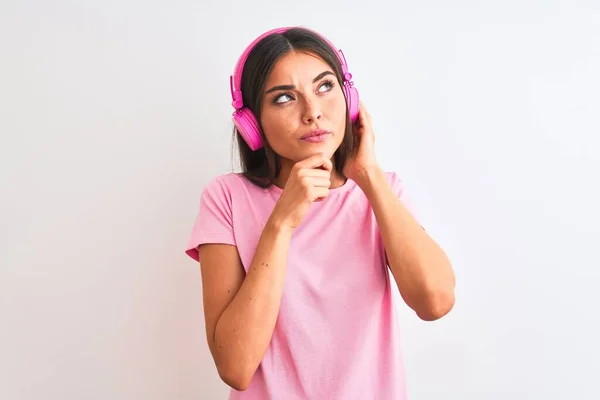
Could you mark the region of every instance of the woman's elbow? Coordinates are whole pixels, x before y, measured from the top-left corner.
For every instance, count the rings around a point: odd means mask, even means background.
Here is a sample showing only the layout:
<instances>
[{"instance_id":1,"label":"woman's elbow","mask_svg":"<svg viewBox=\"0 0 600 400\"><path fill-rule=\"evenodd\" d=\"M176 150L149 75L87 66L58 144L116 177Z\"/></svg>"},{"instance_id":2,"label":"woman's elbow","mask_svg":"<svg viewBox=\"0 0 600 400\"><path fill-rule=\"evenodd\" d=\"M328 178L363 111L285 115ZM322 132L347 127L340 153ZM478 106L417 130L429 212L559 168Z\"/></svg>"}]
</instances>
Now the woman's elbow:
<instances>
[{"instance_id":1,"label":"woman's elbow","mask_svg":"<svg viewBox=\"0 0 600 400\"><path fill-rule=\"evenodd\" d=\"M415 310L419 318L425 321L435 321L447 315L452 309L455 303L455 296L453 290L446 291L442 291L428 295L427 299L419 309Z\"/></svg>"},{"instance_id":2,"label":"woman's elbow","mask_svg":"<svg viewBox=\"0 0 600 400\"><path fill-rule=\"evenodd\" d=\"M245 391L249 386L252 379L253 373L249 372L249 368L242 368L241 369L239 365L238 368L234 368L230 367L228 368L224 367L218 368L218 372L220 377L222 381L230 387L238 391Z\"/></svg>"}]
</instances>

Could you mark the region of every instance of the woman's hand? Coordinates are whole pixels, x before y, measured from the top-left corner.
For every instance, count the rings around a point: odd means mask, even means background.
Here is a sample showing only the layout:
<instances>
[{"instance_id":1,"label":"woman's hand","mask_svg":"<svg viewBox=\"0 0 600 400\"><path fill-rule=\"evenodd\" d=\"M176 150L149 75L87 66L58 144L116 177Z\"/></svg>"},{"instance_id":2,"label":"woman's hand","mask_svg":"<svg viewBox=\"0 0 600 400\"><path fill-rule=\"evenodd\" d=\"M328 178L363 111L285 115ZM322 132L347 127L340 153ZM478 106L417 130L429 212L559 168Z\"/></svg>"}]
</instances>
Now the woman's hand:
<instances>
[{"instance_id":1,"label":"woman's hand","mask_svg":"<svg viewBox=\"0 0 600 400\"><path fill-rule=\"evenodd\" d=\"M359 115L353 126L354 145L349 157L346 161L344 168L344 176L358 182L365 173L372 169L379 167L375 157L374 146L374 135L371 117L361 100L359 108Z\"/></svg>"},{"instance_id":2,"label":"woman's hand","mask_svg":"<svg viewBox=\"0 0 600 400\"><path fill-rule=\"evenodd\" d=\"M284 227L293 229L300 225L313 202L322 200L328 196L331 183L332 162L322 154L316 154L295 164L291 171L282 193L271 215L271 220Z\"/></svg>"}]
</instances>

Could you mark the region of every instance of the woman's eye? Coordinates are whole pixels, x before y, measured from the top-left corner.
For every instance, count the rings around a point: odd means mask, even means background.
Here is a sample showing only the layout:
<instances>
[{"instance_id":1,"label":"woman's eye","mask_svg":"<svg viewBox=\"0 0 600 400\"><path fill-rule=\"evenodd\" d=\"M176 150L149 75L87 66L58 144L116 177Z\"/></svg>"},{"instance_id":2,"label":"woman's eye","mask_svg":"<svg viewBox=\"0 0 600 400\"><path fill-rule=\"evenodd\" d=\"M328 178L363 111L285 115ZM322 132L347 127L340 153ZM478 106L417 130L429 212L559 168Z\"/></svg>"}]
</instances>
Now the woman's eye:
<instances>
[{"instance_id":1,"label":"woman's eye","mask_svg":"<svg viewBox=\"0 0 600 400\"><path fill-rule=\"evenodd\" d=\"M326 82L324 82L319 88L319 92L326 91L330 90L333 86L332 82L328 81ZM320 90L323 88L325 88L325 90Z\"/></svg>"},{"instance_id":2,"label":"woman's eye","mask_svg":"<svg viewBox=\"0 0 600 400\"><path fill-rule=\"evenodd\" d=\"M273 102L275 104L283 104L293 100L293 97L289 94L284 94L274 97ZM332 81L325 81L319 86L318 91L320 93L329 91L333 88L334 84Z\"/></svg>"},{"instance_id":3,"label":"woman's eye","mask_svg":"<svg viewBox=\"0 0 600 400\"><path fill-rule=\"evenodd\" d=\"M274 99L274 103L278 103L279 104L284 103L290 100L291 100L291 96L287 94L283 94L283 95L278 96ZM286 99L287 97L287 101Z\"/></svg>"}]
</instances>

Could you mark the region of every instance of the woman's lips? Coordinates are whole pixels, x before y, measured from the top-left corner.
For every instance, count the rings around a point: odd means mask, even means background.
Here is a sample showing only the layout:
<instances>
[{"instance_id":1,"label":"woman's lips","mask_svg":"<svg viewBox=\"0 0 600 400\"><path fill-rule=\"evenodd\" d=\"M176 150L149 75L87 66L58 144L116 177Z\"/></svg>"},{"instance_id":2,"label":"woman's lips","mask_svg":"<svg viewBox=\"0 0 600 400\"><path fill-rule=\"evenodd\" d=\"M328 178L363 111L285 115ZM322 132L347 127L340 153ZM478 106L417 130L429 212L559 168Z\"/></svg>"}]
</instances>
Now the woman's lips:
<instances>
[{"instance_id":1,"label":"woman's lips","mask_svg":"<svg viewBox=\"0 0 600 400\"><path fill-rule=\"evenodd\" d=\"M312 143L316 143L321 142L327 139L331 134L330 132L322 131L318 132L316 132L313 134L307 135L301 138L301 140Z\"/></svg>"}]
</instances>

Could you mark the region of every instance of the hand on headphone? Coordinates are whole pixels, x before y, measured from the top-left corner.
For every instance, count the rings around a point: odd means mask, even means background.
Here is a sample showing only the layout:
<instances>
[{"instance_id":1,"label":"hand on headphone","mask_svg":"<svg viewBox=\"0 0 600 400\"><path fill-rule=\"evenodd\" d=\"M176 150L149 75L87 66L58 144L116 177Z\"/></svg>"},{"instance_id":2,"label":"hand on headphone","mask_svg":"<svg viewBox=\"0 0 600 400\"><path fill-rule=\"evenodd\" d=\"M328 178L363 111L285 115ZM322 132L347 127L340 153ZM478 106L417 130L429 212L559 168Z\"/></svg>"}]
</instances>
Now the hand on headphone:
<instances>
[{"instance_id":1,"label":"hand on headphone","mask_svg":"<svg viewBox=\"0 0 600 400\"><path fill-rule=\"evenodd\" d=\"M371 117L361 100L359 110L359 114L357 119L353 126L354 143L352 151L344 166L344 173L347 177L359 183L362 176L371 169L380 168L375 156L374 145L374 135Z\"/></svg>"}]
</instances>

